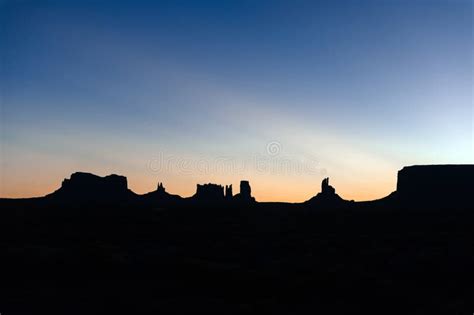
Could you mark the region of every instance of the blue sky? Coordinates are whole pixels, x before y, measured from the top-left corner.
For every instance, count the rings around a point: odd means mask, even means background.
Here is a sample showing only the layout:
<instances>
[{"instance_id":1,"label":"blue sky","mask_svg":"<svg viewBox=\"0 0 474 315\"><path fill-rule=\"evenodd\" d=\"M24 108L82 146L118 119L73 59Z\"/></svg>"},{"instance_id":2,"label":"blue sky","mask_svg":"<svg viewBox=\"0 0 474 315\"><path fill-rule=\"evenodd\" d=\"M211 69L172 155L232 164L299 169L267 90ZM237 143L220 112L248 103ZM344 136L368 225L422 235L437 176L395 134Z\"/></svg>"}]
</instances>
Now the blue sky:
<instances>
[{"instance_id":1,"label":"blue sky","mask_svg":"<svg viewBox=\"0 0 474 315\"><path fill-rule=\"evenodd\" d=\"M119 173L128 176L130 187L140 193L153 190L158 180L163 181L170 191L191 196L197 182L237 183L242 178L249 179L258 200L303 201L315 194L323 177L328 175L342 197L360 200L382 197L395 189L396 171L407 164L473 163L472 62L472 1L352 1L3 1L0 8L2 27L0 34L1 152L1 196L30 196L48 193L73 171L88 171L100 174ZM232 160L232 170L211 170L207 169L221 158ZM269 143L278 143L278 155L271 155L267 150ZM296 171L286 164L313 168L310 172ZM149 168L159 158L167 167ZM279 166L271 172L269 164Z\"/></svg>"}]
</instances>

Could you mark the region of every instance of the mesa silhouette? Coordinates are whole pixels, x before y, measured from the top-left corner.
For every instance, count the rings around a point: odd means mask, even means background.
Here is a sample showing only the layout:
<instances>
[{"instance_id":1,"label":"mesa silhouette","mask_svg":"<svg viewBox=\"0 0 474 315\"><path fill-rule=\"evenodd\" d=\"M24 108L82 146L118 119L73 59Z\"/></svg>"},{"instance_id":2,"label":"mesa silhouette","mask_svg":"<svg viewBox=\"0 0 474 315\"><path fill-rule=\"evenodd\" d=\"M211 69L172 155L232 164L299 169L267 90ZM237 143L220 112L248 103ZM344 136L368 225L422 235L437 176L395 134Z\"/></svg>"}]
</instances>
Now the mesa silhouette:
<instances>
[{"instance_id":1,"label":"mesa silhouette","mask_svg":"<svg viewBox=\"0 0 474 315\"><path fill-rule=\"evenodd\" d=\"M170 193L160 181L154 191L140 195L128 189L126 177L115 175L102 177L86 173L75 173L63 181L59 189L43 197L22 199L0 199L0 212L0 311L4 314L197 314L240 314L245 313L268 314L471 314L474 295L474 243L472 188L474 165L425 165L405 167L399 171L396 191L381 199L363 202L344 200L326 177L321 184L321 191L303 203L259 202L253 198L250 183L244 180L236 190L232 185L198 184L194 195L186 198Z\"/></svg>"},{"instance_id":2,"label":"mesa silhouette","mask_svg":"<svg viewBox=\"0 0 474 315\"><path fill-rule=\"evenodd\" d=\"M472 181L474 177L474 165L418 165L405 167L398 172L397 189L389 195L378 200L358 202L343 199L336 193L336 189L329 184L329 177L322 180L320 193L299 205L311 208L330 209L342 209L362 207L395 208L425 207L430 209L465 208L471 206ZM197 184L196 192L193 196L186 198L167 192L163 184L159 182L156 190L142 195L136 194L128 188L126 177L114 174L103 177L88 173L76 172L71 175L69 179L64 179L58 190L44 197L23 199L38 202L57 204L74 204L143 205L174 207L203 206L240 205L258 203L251 194L250 183L243 179L240 183L240 192L234 195L232 185L224 186L212 183L202 184ZM14 199L3 199L3 201L14 201ZM272 204L266 201L259 204ZM279 203L280 207L286 203Z\"/></svg>"}]
</instances>

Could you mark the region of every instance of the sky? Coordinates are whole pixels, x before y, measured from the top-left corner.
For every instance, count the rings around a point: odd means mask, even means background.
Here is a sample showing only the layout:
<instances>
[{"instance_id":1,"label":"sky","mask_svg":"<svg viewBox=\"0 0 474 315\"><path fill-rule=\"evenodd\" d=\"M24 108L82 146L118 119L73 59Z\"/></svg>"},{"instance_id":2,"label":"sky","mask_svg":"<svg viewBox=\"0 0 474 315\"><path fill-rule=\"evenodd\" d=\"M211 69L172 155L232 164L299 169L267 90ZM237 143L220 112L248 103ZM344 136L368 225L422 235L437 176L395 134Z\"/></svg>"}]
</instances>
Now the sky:
<instances>
[{"instance_id":1,"label":"sky","mask_svg":"<svg viewBox=\"0 0 474 315\"><path fill-rule=\"evenodd\" d=\"M249 180L257 201L305 201L319 192L321 180L327 176L340 196L347 199L366 200L381 198L395 190L397 171L406 165L474 163L473 133L473 4L471 0L419 1L360 0L354 1L120 1L0 1L0 197L25 197L42 196L59 188L61 181L75 171L91 172L102 176L114 173L128 176L128 187L139 194L154 190L158 182L163 182L167 191L184 196L192 196L198 183L233 184L235 193L241 179Z\"/></svg>"}]
</instances>

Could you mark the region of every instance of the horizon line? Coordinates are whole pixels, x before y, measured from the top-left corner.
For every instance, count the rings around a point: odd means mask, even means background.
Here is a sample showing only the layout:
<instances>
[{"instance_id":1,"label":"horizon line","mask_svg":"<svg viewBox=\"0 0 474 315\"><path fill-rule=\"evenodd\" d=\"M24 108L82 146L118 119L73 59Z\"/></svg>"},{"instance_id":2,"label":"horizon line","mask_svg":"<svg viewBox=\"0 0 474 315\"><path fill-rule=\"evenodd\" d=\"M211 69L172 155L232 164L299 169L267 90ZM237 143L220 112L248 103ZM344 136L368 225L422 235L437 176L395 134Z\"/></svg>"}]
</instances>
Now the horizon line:
<instances>
[{"instance_id":1,"label":"horizon line","mask_svg":"<svg viewBox=\"0 0 474 315\"><path fill-rule=\"evenodd\" d=\"M110 176L114 176L125 177L127 184L127 189L131 192L138 196L142 196L156 191L158 190L158 185L163 182L157 180L157 185L155 190L148 191L143 193L137 193L129 187L128 177L124 175L113 173L106 175L101 176L91 172L81 171L75 171L68 176L70 177L63 178L63 181L71 178L73 174L86 174L95 176L101 178L105 178ZM404 169L415 167L423 167L452 166L450 167L474 166L474 164L458 164L449 163L445 164L416 164L403 166L402 168L397 171L397 174ZM0 196L0 199L17 200L42 198L48 196L56 191L62 187L60 185L57 189L43 195L38 196L22 197L8 197ZM316 194L311 195L302 201L273 201L269 200L257 201L263 203L303 203L309 200L320 192L316 192ZM386 195L378 198L367 200L343 199L348 201L359 202L366 202L379 200L385 198L390 195L397 190L396 186L395 189ZM226 184L214 183L210 181L208 182L196 182L195 186L208 184L212 184L220 186L224 188L227 185L234 185L232 184ZM171 193L171 195L180 196L178 197L185 199L194 197L196 193L195 191L194 194L182 196L183 195ZM250 181L247 179L242 179L239 181Z\"/></svg>"}]
</instances>

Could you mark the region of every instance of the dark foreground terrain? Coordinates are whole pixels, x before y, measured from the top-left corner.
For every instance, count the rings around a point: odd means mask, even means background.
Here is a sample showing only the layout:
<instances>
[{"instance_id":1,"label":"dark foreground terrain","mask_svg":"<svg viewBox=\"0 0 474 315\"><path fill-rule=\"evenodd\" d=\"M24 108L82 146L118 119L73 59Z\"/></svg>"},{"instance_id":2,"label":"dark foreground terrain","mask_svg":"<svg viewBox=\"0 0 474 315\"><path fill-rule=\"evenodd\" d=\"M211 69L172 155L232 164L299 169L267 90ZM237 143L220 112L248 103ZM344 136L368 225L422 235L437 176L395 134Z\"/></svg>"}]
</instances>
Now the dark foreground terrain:
<instances>
[{"instance_id":1,"label":"dark foreground terrain","mask_svg":"<svg viewBox=\"0 0 474 315\"><path fill-rule=\"evenodd\" d=\"M198 207L163 209L154 207L86 206L48 206L26 201L13 203L3 202L0 214L0 314L102 314L125 313L181 314L185 313L230 314L244 313L273 314L350 314L374 311L380 314L472 314L474 297L474 212L467 210L394 209L384 210L368 208L329 211L308 209L304 205L256 204L202 208Z\"/></svg>"},{"instance_id":2,"label":"dark foreground terrain","mask_svg":"<svg viewBox=\"0 0 474 315\"><path fill-rule=\"evenodd\" d=\"M5 315L42 314L238 314L245 313L270 314L472 314L474 310L474 216L471 184L474 177L474 165L431 165L406 167L398 172L397 190L382 199L366 202L355 202L342 199L325 177L321 184L321 192L304 203L256 203L248 181L241 181L239 194L234 195L231 187L212 184L197 185L195 196L184 198L168 193L161 182L156 190L141 196L128 189L126 177L115 175L103 177L79 172L64 180L58 190L44 197L28 199L0 199L0 313Z\"/></svg>"}]
</instances>

